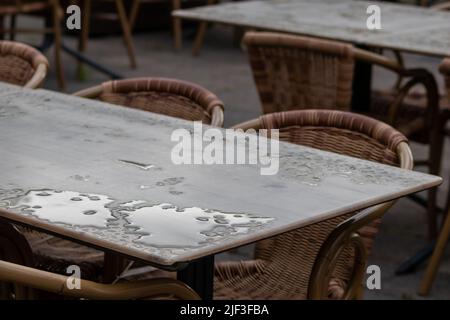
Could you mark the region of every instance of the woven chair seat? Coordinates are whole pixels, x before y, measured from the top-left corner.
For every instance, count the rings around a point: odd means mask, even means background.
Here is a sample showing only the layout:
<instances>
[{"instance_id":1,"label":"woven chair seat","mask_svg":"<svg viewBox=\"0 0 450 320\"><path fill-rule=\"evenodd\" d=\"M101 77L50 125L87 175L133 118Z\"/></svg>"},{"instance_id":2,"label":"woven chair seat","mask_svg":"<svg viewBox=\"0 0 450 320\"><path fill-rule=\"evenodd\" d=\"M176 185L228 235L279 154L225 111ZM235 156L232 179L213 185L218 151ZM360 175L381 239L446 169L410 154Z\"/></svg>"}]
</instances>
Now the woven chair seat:
<instances>
[{"instance_id":1,"label":"woven chair seat","mask_svg":"<svg viewBox=\"0 0 450 320\"><path fill-rule=\"evenodd\" d=\"M0 57L0 80L17 85L24 86L27 82L33 75L34 71L33 67L31 63L21 58L14 55L5 55Z\"/></svg>"},{"instance_id":2,"label":"woven chair seat","mask_svg":"<svg viewBox=\"0 0 450 320\"><path fill-rule=\"evenodd\" d=\"M71 265L76 265L80 267L82 278L88 280L98 280L101 274L104 256L103 252L83 246L73 242L66 240L42 233L26 229L22 231L30 246L34 255L35 267L39 269L63 275L67 275L67 268Z\"/></svg>"},{"instance_id":3,"label":"woven chair seat","mask_svg":"<svg viewBox=\"0 0 450 320\"><path fill-rule=\"evenodd\" d=\"M114 93L103 93L99 98L103 101L109 103L152 112L169 116L182 118L186 120L197 121L201 121L206 124L211 124L211 117L210 113L197 103L183 96L168 93L154 92L149 92Z\"/></svg>"},{"instance_id":4,"label":"woven chair seat","mask_svg":"<svg viewBox=\"0 0 450 320\"><path fill-rule=\"evenodd\" d=\"M41 53L32 47L22 43L10 41L0 41L0 81L30 88L35 88L40 85L44 78L45 78L48 66L48 61Z\"/></svg>"},{"instance_id":5,"label":"woven chair seat","mask_svg":"<svg viewBox=\"0 0 450 320\"><path fill-rule=\"evenodd\" d=\"M398 109L398 122L396 126L400 132L405 132L412 121L419 118L424 118L427 116L426 97L424 94L417 92L408 95ZM396 93L388 90L381 90L372 92L371 107L368 115L381 121L386 122L389 108L396 97ZM408 139L424 144L429 143L429 129L424 127L412 133L408 134ZM444 95L440 99L440 111L439 120L444 124L450 117L450 102Z\"/></svg>"}]
</instances>

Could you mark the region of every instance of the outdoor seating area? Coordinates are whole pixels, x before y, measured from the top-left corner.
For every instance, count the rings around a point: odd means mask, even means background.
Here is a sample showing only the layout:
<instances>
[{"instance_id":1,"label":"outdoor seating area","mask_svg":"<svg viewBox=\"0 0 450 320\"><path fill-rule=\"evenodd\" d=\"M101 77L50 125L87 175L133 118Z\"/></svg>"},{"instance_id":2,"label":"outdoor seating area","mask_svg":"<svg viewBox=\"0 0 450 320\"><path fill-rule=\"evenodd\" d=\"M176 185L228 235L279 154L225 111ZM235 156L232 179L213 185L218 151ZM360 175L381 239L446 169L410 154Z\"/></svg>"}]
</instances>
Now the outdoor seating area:
<instances>
[{"instance_id":1,"label":"outdoor seating area","mask_svg":"<svg viewBox=\"0 0 450 320\"><path fill-rule=\"evenodd\" d=\"M450 132L450 1L280 0L0 0L0 300L268 300L450 300Z\"/></svg>"}]
</instances>

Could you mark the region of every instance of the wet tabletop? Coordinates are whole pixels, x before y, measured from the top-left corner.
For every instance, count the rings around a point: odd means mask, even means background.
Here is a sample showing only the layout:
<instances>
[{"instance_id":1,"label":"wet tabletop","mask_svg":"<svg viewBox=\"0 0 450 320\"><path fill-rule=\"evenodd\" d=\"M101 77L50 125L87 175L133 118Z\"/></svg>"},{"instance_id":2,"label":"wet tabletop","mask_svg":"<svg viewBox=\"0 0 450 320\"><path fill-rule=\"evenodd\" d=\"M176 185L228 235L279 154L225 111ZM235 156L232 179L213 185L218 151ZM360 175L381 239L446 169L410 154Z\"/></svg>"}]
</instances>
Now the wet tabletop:
<instances>
[{"instance_id":1,"label":"wet tabletop","mask_svg":"<svg viewBox=\"0 0 450 320\"><path fill-rule=\"evenodd\" d=\"M270 1L250 1L236 2L176 11L174 15L183 18L216 22L258 29L275 31L314 36L345 41L361 45L402 50L429 55L444 56L450 55L450 12L441 11L415 6L372 1L337 0L272 0ZM369 15L365 12L370 4L377 4L381 9L381 30L368 30L366 22Z\"/></svg>"},{"instance_id":2,"label":"wet tabletop","mask_svg":"<svg viewBox=\"0 0 450 320\"><path fill-rule=\"evenodd\" d=\"M280 167L277 175L261 175L262 165L176 165L171 160L171 151L178 142L170 139L175 129L184 128L191 133L194 123L138 110L106 104L43 90L32 91L0 84L0 216L102 248L131 256L158 265L171 266L249 243L322 220L393 199L439 184L441 178L286 143L280 143ZM193 143L203 140L201 135L195 134ZM247 140L241 140L241 147L247 148Z\"/></svg>"}]
</instances>

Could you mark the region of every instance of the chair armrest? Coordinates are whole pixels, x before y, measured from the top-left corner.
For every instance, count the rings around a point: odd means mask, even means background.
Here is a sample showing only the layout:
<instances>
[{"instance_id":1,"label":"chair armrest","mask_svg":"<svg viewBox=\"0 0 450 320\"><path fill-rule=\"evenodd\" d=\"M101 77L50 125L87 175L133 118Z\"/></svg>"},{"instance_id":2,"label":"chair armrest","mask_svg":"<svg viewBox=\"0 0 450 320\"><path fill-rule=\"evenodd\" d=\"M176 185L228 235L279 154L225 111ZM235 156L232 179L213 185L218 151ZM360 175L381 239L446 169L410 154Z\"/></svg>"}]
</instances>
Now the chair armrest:
<instances>
[{"instance_id":1,"label":"chair armrest","mask_svg":"<svg viewBox=\"0 0 450 320\"><path fill-rule=\"evenodd\" d=\"M427 103L427 115L426 119L421 119L424 126L434 124L438 116L439 108L439 95L437 83L433 75L425 69L411 69L407 70L402 70L399 74L402 78L410 78L404 85L399 88L398 93L395 99L392 103L389 108L388 123L395 127L397 121L399 108L407 96L411 89L417 85L423 85L426 91ZM417 123L412 129L417 130ZM402 132L407 135L413 132Z\"/></svg>"},{"instance_id":2,"label":"chair armrest","mask_svg":"<svg viewBox=\"0 0 450 320\"><path fill-rule=\"evenodd\" d=\"M361 211L355 215L341 223L334 229L323 244L318 254L311 273L308 289L308 299L328 299L328 286L334 270L341 254L345 247L351 246L355 249L354 265L351 278L345 289L343 299L352 299L357 296L365 271L365 265L367 254L364 243L358 233L358 230L377 219L383 216L388 209L395 203L391 201Z\"/></svg>"},{"instance_id":3,"label":"chair armrest","mask_svg":"<svg viewBox=\"0 0 450 320\"><path fill-rule=\"evenodd\" d=\"M215 106L217 107L212 108L211 113L211 126L219 127L222 128L223 126L224 119L224 115L223 108L219 106Z\"/></svg>"},{"instance_id":4,"label":"chair armrest","mask_svg":"<svg viewBox=\"0 0 450 320\"><path fill-rule=\"evenodd\" d=\"M42 63L43 64L39 64L32 78L25 84L25 88L34 89L41 87L41 86L45 79L48 71L48 67L47 65Z\"/></svg>"},{"instance_id":5,"label":"chair armrest","mask_svg":"<svg viewBox=\"0 0 450 320\"><path fill-rule=\"evenodd\" d=\"M74 93L72 95L79 97L90 99L94 99L101 95L103 91L103 89L101 85L97 85L97 86L81 90Z\"/></svg>"},{"instance_id":6,"label":"chair armrest","mask_svg":"<svg viewBox=\"0 0 450 320\"><path fill-rule=\"evenodd\" d=\"M130 299L144 299L157 296L163 296L172 295L179 299L197 300L201 298L189 287L180 281L172 279L155 279L115 284L102 284L85 280L80 280L80 289L74 289L70 290L67 286L67 281L69 277L36 269L0 260L0 281L16 283L26 286L54 293L77 298L109 300Z\"/></svg>"}]
</instances>

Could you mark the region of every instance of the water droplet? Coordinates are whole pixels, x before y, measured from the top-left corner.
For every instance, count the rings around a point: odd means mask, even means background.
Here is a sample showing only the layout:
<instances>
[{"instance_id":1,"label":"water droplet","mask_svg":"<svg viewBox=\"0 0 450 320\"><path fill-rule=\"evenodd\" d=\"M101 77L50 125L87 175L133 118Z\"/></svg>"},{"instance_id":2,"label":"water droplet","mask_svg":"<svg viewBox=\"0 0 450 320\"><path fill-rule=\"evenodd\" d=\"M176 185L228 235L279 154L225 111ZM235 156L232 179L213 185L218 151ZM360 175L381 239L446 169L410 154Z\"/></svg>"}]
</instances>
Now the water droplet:
<instances>
[{"instance_id":1,"label":"water droplet","mask_svg":"<svg viewBox=\"0 0 450 320\"><path fill-rule=\"evenodd\" d=\"M72 176L70 177L78 181L88 182L90 177L89 175L85 176L82 176L77 174L77 175Z\"/></svg>"},{"instance_id":2,"label":"water droplet","mask_svg":"<svg viewBox=\"0 0 450 320\"><path fill-rule=\"evenodd\" d=\"M36 194L38 196L50 196L51 194L47 192L41 192Z\"/></svg>"},{"instance_id":3,"label":"water droplet","mask_svg":"<svg viewBox=\"0 0 450 320\"><path fill-rule=\"evenodd\" d=\"M142 170L147 171L153 168L155 168L155 165L149 164L145 164L133 161L127 160L117 160L120 162L137 167Z\"/></svg>"},{"instance_id":4,"label":"water droplet","mask_svg":"<svg viewBox=\"0 0 450 320\"><path fill-rule=\"evenodd\" d=\"M82 198L78 197L74 197L69 200L73 201L82 201Z\"/></svg>"},{"instance_id":5,"label":"water droplet","mask_svg":"<svg viewBox=\"0 0 450 320\"><path fill-rule=\"evenodd\" d=\"M93 215L97 213L97 211L93 210L86 210L88 211L84 211L83 214L86 215Z\"/></svg>"},{"instance_id":6,"label":"water droplet","mask_svg":"<svg viewBox=\"0 0 450 320\"><path fill-rule=\"evenodd\" d=\"M214 222L218 224L228 224L227 220L223 219L214 219Z\"/></svg>"}]
</instances>

